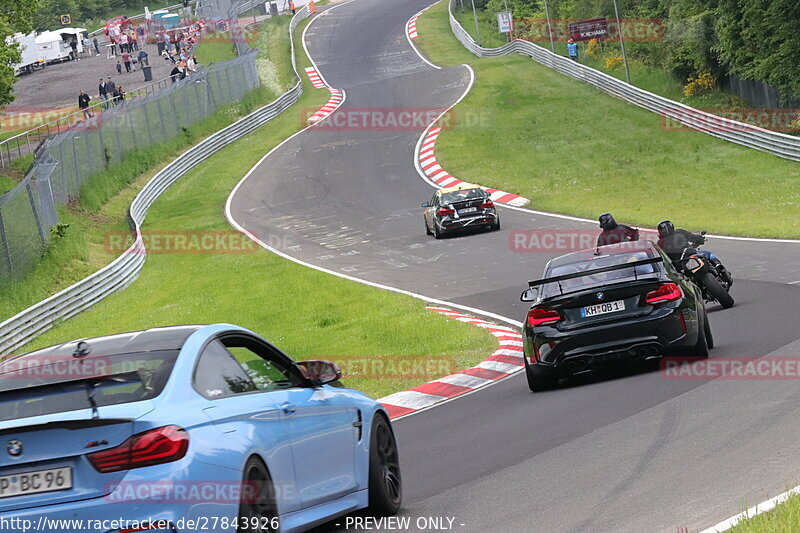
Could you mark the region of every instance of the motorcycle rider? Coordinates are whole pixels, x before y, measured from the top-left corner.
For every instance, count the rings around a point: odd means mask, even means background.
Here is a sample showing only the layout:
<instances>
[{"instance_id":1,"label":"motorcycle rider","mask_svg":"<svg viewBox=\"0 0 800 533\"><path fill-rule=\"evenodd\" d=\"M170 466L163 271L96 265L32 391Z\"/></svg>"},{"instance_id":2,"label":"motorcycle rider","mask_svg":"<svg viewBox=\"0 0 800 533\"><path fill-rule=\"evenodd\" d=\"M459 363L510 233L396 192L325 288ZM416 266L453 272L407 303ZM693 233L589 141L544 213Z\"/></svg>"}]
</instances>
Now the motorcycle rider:
<instances>
[{"instance_id":1,"label":"motorcycle rider","mask_svg":"<svg viewBox=\"0 0 800 533\"><path fill-rule=\"evenodd\" d=\"M597 247L608 245L617 244L623 242L639 241L639 230L626 225L618 224L611 213L604 213L599 216L599 225L602 231L597 240Z\"/></svg>"},{"instance_id":2,"label":"motorcycle rider","mask_svg":"<svg viewBox=\"0 0 800 533\"><path fill-rule=\"evenodd\" d=\"M732 285L732 277L716 255L712 251L698 249L699 246L705 243L705 235L692 233L683 229L676 229L671 221L665 220L658 224L658 231L659 237L658 244L673 261L678 261L686 248L695 248L698 254L704 256L716 269L727 282Z\"/></svg>"}]
</instances>

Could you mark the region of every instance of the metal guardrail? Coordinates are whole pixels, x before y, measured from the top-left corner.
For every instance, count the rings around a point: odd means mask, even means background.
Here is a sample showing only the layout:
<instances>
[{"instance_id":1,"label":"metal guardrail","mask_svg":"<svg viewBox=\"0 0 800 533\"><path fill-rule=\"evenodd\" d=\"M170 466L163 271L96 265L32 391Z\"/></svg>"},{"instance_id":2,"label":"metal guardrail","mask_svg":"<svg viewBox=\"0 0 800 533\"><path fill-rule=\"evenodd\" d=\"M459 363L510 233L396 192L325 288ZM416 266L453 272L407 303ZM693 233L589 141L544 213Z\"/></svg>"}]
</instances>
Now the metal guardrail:
<instances>
[{"instance_id":1,"label":"metal guardrail","mask_svg":"<svg viewBox=\"0 0 800 533\"><path fill-rule=\"evenodd\" d=\"M132 246L113 262L94 274L6 320L0 324L0 354L7 354L25 344L38 335L50 329L59 322L67 319L89 308L107 296L125 288L136 279L145 262L146 253L141 234L141 227L152 204L174 183L213 154L274 118L296 102L302 94L302 80L297 70L292 35L299 22L311 15L305 7L297 11L290 24L289 28L293 69L298 80L292 88L270 104L250 114L207 138L182 154L155 175L136 196L130 207L129 216L134 225L136 238Z\"/></svg>"},{"instance_id":2,"label":"metal guardrail","mask_svg":"<svg viewBox=\"0 0 800 533\"><path fill-rule=\"evenodd\" d=\"M680 125L744 146L796 161L800 161L800 138L790 135L769 130L702 111L633 86L614 77L556 54L545 48L528 41L517 39L499 48L484 48L479 46L455 18L453 12L454 0L449 2L449 15L451 28L455 36L469 51L482 58L498 57L517 53L528 56L541 64L580 81L587 83L607 93L660 115L673 122L676 128Z\"/></svg>"}]
</instances>

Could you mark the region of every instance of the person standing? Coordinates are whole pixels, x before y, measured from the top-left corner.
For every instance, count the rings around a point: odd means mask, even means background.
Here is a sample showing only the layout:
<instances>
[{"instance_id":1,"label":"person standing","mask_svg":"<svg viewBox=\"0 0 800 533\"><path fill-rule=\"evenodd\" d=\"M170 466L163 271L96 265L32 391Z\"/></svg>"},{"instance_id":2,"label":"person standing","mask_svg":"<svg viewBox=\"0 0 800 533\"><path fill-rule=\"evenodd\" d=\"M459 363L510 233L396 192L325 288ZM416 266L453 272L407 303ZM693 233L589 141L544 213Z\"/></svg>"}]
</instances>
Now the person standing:
<instances>
[{"instance_id":1,"label":"person standing","mask_svg":"<svg viewBox=\"0 0 800 533\"><path fill-rule=\"evenodd\" d=\"M568 54L570 59L577 62L578 60L578 46L572 38L568 40L567 48Z\"/></svg>"},{"instance_id":2,"label":"person standing","mask_svg":"<svg viewBox=\"0 0 800 533\"><path fill-rule=\"evenodd\" d=\"M77 38L73 38L75 39L70 40L71 56L73 60L81 60L78 56L77 49L78 43Z\"/></svg>"},{"instance_id":3,"label":"person standing","mask_svg":"<svg viewBox=\"0 0 800 533\"><path fill-rule=\"evenodd\" d=\"M122 66L119 60L117 60L116 64L116 68L118 75L121 75L122 70ZM125 53L124 51L123 53Z\"/></svg>"},{"instance_id":4,"label":"person standing","mask_svg":"<svg viewBox=\"0 0 800 533\"><path fill-rule=\"evenodd\" d=\"M289 7L292 14L292 15L296 14L296 10L295 5L293 0L289 0Z\"/></svg>"},{"instance_id":5,"label":"person standing","mask_svg":"<svg viewBox=\"0 0 800 533\"><path fill-rule=\"evenodd\" d=\"M97 37L94 37L93 40L93 45L96 53L96 57L100 55L99 45Z\"/></svg>"},{"instance_id":6,"label":"person standing","mask_svg":"<svg viewBox=\"0 0 800 533\"><path fill-rule=\"evenodd\" d=\"M117 102L115 100L116 84L112 80L111 76L108 76L106 83L106 88L108 96L110 100L111 105L113 105Z\"/></svg>"},{"instance_id":7,"label":"person standing","mask_svg":"<svg viewBox=\"0 0 800 533\"><path fill-rule=\"evenodd\" d=\"M131 73L131 59L130 55L128 51L124 51L121 56L127 73Z\"/></svg>"},{"instance_id":8,"label":"person standing","mask_svg":"<svg viewBox=\"0 0 800 533\"><path fill-rule=\"evenodd\" d=\"M138 56L138 60L140 64L141 67L148 66L149 64L149 60L147 52L142 48L139 52Z\"/></svg>"},{"instance_id":9,"label":"person standing","mask_svg":"<svg viewBox=\"0 0 800 533\"><path fill-rule=\"evenodd\" d=\"M128 51L128 37L124 32L120 35L119 39L120 45L120 52L124 52Z\"/></svg>"},{"instance_id":10,"label":"person standing","mask_svg":"<svg viewBox=\"0 0 800 533\"><path fill-rule=\"evenodd\" d=\"M78 106L81 111L86 119L92 118L93 114L89 108L90 96L81 89L78 99Z\"/></svg>"},{"instance_id":11,"label":"person standing","mask_svg":"<svg viewBox=\"0 0 800 533\"><path fill-rule=\"evenodd\" d=\"M108 100L108 94L107 85L101 77L100 82L98 88L99 97L103 100L103 105L104 109L108 109L109 105Z\"/></svg>"}]
</instances>

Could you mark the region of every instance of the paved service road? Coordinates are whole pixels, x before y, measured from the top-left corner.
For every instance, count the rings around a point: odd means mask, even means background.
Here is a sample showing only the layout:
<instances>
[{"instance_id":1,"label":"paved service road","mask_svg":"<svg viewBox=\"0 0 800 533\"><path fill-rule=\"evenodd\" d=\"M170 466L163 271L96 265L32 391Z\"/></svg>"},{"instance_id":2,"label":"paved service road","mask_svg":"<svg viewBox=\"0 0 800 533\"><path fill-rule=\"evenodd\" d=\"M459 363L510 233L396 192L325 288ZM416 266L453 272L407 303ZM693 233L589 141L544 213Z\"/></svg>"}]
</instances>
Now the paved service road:
<instances>
[{"instance_id":1,"label":"paved service road","mask_svg":"<svg viewBox=\"0 0 800 533\"><path fill-rule=\"evenodd\" d=\"M698 530L740 511L741 505L769 498L800 480L800 466L795 459L800 443L799 393L793 382L671 381L654 372L612 379L594 379L548 393L530 394L522 373L467 396L396 422L404 470L406 516L453 516L456 531L675 531L676 525ZM344 131L314 127L285 143L260 165L232 197L232 213L237 222L267 242L287 242L282 251L304 261L346 274L523 320L526 308L517 298L528 279L538 277L551 254L514 252L508 241L514 229L595 229L597 225L507 208L501 209L503 230L436 241L424 233L420 206L434 190L416 174L412 155L422 127L409 131ZM436 70L421 61L405 39L404 24L429 1L353 0L314 20L307 34L308 49L328 83L347 92L346 102L337 113L366 109L443 108L458 100L468 84L469 72L464 66ZM709 312L717 346L711 356L798 355L800 286L788 284L799 279L800 245L712 239L709 244L734 272L736 307L723 311L714 305Z\"/></svg>"}]
</instances>

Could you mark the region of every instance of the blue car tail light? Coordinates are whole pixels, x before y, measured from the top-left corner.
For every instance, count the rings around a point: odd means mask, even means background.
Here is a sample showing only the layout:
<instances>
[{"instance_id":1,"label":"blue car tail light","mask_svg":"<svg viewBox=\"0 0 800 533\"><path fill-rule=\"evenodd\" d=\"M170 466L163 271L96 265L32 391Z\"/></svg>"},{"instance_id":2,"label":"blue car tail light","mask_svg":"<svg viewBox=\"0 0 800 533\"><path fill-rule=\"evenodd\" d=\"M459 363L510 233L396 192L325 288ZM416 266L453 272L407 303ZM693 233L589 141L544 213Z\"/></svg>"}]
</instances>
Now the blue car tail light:
<instances>
[{"instance_id":1,"label":"blue car tail light","mask_svg":"<svg viewBox=\"0 0 800 533\"><path fill-rule=\"evenodd\" d=\"M189 441L189 434L183 428L173 425L169 425L150 430L134 435L118 446L89 454L87 457L93 466L98 472L107 473L133 469L176 461L184 457L188 449Z\"/></svg>"}]
</instances>

